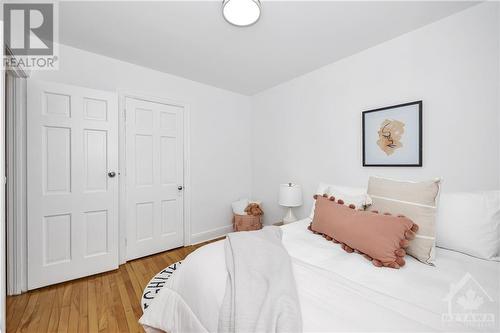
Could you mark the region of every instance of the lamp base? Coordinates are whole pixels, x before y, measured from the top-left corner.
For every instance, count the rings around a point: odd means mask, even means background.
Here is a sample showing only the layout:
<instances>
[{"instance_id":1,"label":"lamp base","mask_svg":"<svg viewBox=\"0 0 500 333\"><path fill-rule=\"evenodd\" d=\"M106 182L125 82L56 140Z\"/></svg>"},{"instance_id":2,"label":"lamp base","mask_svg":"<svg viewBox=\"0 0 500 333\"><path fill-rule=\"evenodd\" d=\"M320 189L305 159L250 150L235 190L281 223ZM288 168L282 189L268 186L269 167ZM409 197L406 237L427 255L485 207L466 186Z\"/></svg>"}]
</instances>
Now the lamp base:
<instances>
[{"instance_id":1,"label":"lamp base","mask_svg":"<svg viewBox=\"0 0 500 333\"><path fill-rule=\"evenodd\" d=\"M290 207L287 208L287 212L286 214L283 218L283 223L286 224L291 223L297 221L297 219L293 213L292 208Z\"/></svg>"}]
</instances>

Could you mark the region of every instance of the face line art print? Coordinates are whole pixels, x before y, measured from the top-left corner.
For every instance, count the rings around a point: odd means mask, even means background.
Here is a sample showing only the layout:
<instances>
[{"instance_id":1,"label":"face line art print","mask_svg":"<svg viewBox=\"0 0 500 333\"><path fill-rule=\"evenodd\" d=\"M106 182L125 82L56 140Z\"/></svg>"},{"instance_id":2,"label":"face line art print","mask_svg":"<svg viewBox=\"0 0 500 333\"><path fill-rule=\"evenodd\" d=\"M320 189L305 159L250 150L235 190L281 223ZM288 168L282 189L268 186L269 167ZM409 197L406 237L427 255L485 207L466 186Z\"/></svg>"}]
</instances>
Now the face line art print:
<instances>
[{"instance_id":1,"label":"face line art print","mask_svg":"<svg viewBox=\"0 0 500 333\"><path fill-rule=\"evenodd\" d=\"M379 138L377 144L381 150L385 152L388 156L393 154L395 151L403 146L401 139L404 133L404 128L405 124L399 120L385 119L382 123L378 132Z\"/></svg>"}]
</instances>

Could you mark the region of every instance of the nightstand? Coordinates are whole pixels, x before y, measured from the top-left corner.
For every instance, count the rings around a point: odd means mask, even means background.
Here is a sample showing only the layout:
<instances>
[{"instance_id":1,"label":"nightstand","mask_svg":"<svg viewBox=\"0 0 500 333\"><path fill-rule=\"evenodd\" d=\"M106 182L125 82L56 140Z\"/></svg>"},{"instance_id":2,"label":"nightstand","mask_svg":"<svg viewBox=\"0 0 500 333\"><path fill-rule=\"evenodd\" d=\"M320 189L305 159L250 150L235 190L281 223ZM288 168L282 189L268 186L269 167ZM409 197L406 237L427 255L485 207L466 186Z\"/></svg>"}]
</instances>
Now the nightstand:
<instances>
[{"instance_id":1,"label":"nightstand","mask_svg":"<svg viewBox=\"0 0 500 333\"><path fill-rule=\"evenodd\" d=\"M280 226L284 225L283 221L280 221L272 224L275 226Z\"/></svg>"}]
</instances>

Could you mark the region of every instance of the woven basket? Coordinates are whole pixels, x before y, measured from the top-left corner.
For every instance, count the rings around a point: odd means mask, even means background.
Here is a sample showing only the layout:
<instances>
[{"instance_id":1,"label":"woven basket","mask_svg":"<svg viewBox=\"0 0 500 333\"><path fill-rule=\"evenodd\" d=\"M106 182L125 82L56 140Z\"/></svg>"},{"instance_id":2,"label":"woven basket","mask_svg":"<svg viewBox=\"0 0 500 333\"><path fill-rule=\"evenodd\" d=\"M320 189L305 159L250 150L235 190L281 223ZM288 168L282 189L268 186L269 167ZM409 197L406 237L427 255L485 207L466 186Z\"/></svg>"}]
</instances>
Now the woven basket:
<instances>
[{"instance_id":1,"label":"woven basket","mask_svg":"<svg viewBox=\"0 0 500 333\"><path fill-rule=\"evenodd\" d=\"M233 231L247 231L258 230L262 229L262 227L261 216L243 215L234 214L233 219Z\"/></svg>"}]
</instances>

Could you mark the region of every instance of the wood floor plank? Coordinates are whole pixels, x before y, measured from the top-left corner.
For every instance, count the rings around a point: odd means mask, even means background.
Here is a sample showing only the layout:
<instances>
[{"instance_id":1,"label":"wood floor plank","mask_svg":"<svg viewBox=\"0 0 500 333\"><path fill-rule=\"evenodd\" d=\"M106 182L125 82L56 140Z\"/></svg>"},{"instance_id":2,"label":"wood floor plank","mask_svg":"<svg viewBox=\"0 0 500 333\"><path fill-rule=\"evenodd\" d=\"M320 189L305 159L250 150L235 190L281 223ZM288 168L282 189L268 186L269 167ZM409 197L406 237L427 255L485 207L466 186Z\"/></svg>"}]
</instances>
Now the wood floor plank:
<instances>
[{"instance_id":1,"label":"wood floor plank","mask_svg":"<svg viewBox=\"0 0 500 333\"><path fill-rule=\"evenodd\" d=\"M145 287L149 281L147 277L148 275L145 271L145 269L143 263L138 261L135 261L132 263L132 267L134 271L134 273L139 283L140 289L142 294L142 291Z\"/></svg>"},{"instance_id":2,"label":"wood floor plank","mask_svg":"<svg viewBox=\"0 0 500 333\"><path fill-rule=\"evenodd\" d=\"M159 267L158 271L160 271L164 269L170 265L169 261L165 260L162 256L158 256L154 258L153 259L156 265L156 267Z\"/></svg>"},{"instance_id":3,"label":"wood floor plank","mask_svg":"<svg viewBox=\"0 0 500 333\"><path fill-rule=\"evenodd\" d=\"M56 287L50 286L52 287L47 287L48 292L40 301L40 318L39 322L34 331L39 332L47 332L49 324L53 304L55 299L56 292Z\"/></svg>"},{"instance_id":4,"label":"wood floor plank","mask_svg":"<svg viewBox=\"0 0 500 333\"><path fill-rule=\"evenodd\" d=\"M88 322L89 332L99 332L98 317L97 310L97 306L98 300L97 302L96 285L97 277L91 277L88 281Z\"/></svg>"},{"instance_id":5,"label":"wood floor plank","mask_svg":"<svg viewBox=\"0 0 500 333\"><path fill-rule=\"evenodd\" d=\"M118 288L119 296L124 313L129 332L140 332L139 326L131 303L124 283L121 277L121 274L117 274L115 277L116 283L116 287ZM119 297L115 296L115 300Z\"/></svg>"},{"instance_id":6,"label":"wood floor plank","mask_svg":"<svg viewBox=\"0 0 500 333\"><path fill-rule=\"evenodd\" d=\"M148 260L148 264L151 270L152 268L154 272L158 272L161 271L164 267L162 265L158 264L156 258L152 257L151 256Z\"/></svg>"},{"instance_id":7,"label":"wood floor plank","mask_svg":"<svg viewBox=\"0 0 500 333\"><path fill-rule=\"evenodd\" d=\"M113 312L113 316L116 320L118 329L121 332L129 332L128 324L127 319L125 314L124 303L119 292L118 282L117 280L118 272L114 271L113 274L107 275L110 291L114 291L110 293L110 303L112 304Z\"/></svg>"},{"instance_id":8,"label":"wood floor plank","mask_svg":"<svg viewBox=\"0 0 500 333\"><path fill-rule=\"evenodd\" d=\"M7 322L7 332L16 332L17 329L22 318L23 317L26 306L27 306L30 295L26 294L16 296L16 301L14 304L13 309L14 313L12 313L10 317L11 317L10 321Z\"/></svg>"},{"instance_id":9,"label":"wood floor plank","mask_svg":"<svg viewBox=\"0 0 500 333\"><path fill-rule=\"evenodd\" d=\"M60 288L55 288L54 293L54 299L52 304L51 311L49 319L47 328L47 332L57 332L60 314L60 310L62 306L62 297L60 297L61 291L65 290L64 289L64 285L62 285L58 287Z\"/></svg>"},{"instance_id":10,"label":"wood floor plank","mask_svg":"<svg viewBox=\"0 0 500 333\"><path fill-rule=\"evenodd\" d=\"M131 265L125 265L126 267L126 274L127 274L135 293L137 297L136 299L140 299L142 292L139 280L137 278L133 269Z\"/></svg>"},{"instance_id":11,"label":"wood floor plank","mask_svg":"<svg viewBox=\"0 0 500 333\"><path fill-rule=\"evenodd\" d=\"M109 319L112 315L110 314L108 319L108 313L112 310L108 303L108 295L105 291L104 287L103 278L104 275L99 275L96 280L96 295L98 295L100 299L97 304L96 309L97 307L98 329L99 332L110 332L110 327L113 323L110 322Z\"/></svg>"},{"instance_id":12,"label":"wood floor plank","mask_svg":"<svg viewBox=\"0 0 500 333\"><path fill-rule=\"evenodd\" d=\"M35 308L38 301L38 297L40 293L40 292L36 291L30 296L22 317L16 332L25 332L30 323L32 319Z\"/></svg>"},{"instance_id":13,"label":"wood floor plank","mask_svg":"<svg viewBox=\"0 0 500 333\"><path fill-rule=\"evenodd\" d=\"M10 296L12 297L7 297L6 308L13 308L17 299L17 296ZM10 312L7 312L6 315L6 320L9 321L11 320L11 317L14 313L14 311Z\"/></svg>"},{"instance_id":14,"label":"wood floor plank","mask_svg":"<svg viewBox=\"0 0 500 333\"><path fill-rule=\"evenodd\" d=\"M78 327L78 332L81 333L89 332L88 315L88 280L82 279L79 284L80 292L79 318L78 319L79 322Z\"/></svg>"},{"instance_id":15,"label":"wood floor plank","mask_svg":"<svg viewBox=\"0 0 500 333\"><path fill-rule=\"evenodd\" d=\"M70 302L70 307L68 324L67 326L70 333L78 332L79 319L80 307L80 290L81 292L80 284L77 282L73 287Z\"/></svg>"},{"instance_id":16,"label":"wood floor plank","mask_svg":"<svg viewBox=\"0 0 500 333\"><path fill-rule=\"evenodd\" d=\"M121 276L123 284L128 296L135 318L139 318L142 314L142 310L140 302L141 300L142 294L142 290L138 295L136 292L133 287L131 282L130 277L125 269L121 269Z\"/></svg>"},{"instance_id":17,"label":"wood floor plank","mask_svg":"<svg viewBox=\"0 0 500 333\"><path fill-rule=\"evenodd\" d=\"M39 290L40 292L39 296L34 309L32 318L28 324L25 328L20 331L22 332L37 332L42 318L43 308L47 302L51 302L47 295L51 292L50 288L44 288ZM50 310L50 303L49 308Z\"/></svg>"},{"instance_id":18,"label":"wood floor plank","mask_svg":"<svg viewBox=\"0 0 500 333\"><path fill-rule=\"evenodd\" d=\"M144 261L144 265L145 265L147 269L147 273L145 276L145 277L147 280L146 285L148 284L151 279L150 277L152 277L157 273L163 269L164 267L157 266L155 260L154 262L153 258L146 258L148 259Z\"/></svg>"},{"instance_id":19,"label":"wood floor plank","mask_svg":"<svg viewBox=\"0 0 500 333\"><path fill-rule=\"evenodd\" d=\"M142 314L141 299L144 288L154 275L166 267L184 258L190 253L206 243L172 250L127 262L116 270L31 291L24 294L7 298L7 332L38 332L42 333L51 332L85 333L124 332L143 333L144 329L137 323Z\"/></svg>"},{"instance_id":20,"label":"wood floor plank","mask_svg":"<svg viewBox=\"0 0 500 333\"><path fill-rule=\"evenodd\" d=\"M63 333L67 333L68 331L71 300L73 285L72 283L65 283L65 286L63 290L62 299L62 304L61 309L58 326L58 332Z\"/></svg>"}]
</instances>

